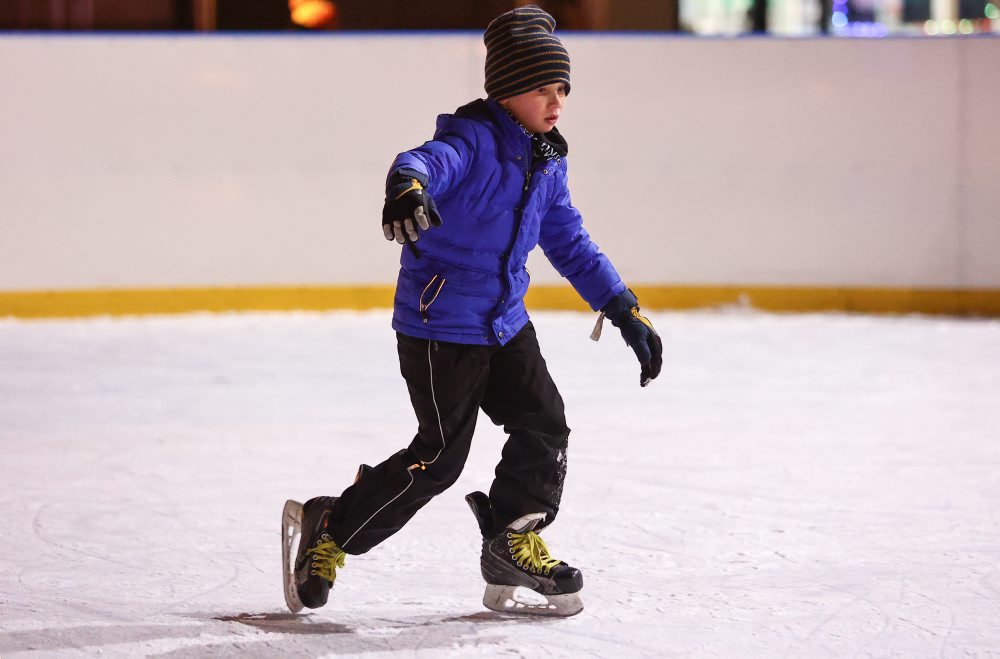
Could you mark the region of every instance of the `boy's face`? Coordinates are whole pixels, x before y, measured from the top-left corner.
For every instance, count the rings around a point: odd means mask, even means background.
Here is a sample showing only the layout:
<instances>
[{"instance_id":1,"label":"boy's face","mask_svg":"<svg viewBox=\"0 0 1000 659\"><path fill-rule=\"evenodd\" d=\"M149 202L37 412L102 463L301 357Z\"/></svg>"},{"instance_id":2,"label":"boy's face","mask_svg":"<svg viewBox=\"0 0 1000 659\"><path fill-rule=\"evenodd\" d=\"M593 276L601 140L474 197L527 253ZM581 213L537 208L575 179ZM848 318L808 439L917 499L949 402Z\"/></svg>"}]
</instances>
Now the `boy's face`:
<instances>
[{"instance_id":1,"label":"boy's face","mask_svg":"<svg viewBox=\"0 0 1000 659\"><path fill-rule=\"evenodd\" d=\"M512 113L525 128L536 133L547 133L555 126L562 112L566 97L566 86L562 83L554 83L522 94L499 101L502 106Z\"/></svg>"}]
</instances>

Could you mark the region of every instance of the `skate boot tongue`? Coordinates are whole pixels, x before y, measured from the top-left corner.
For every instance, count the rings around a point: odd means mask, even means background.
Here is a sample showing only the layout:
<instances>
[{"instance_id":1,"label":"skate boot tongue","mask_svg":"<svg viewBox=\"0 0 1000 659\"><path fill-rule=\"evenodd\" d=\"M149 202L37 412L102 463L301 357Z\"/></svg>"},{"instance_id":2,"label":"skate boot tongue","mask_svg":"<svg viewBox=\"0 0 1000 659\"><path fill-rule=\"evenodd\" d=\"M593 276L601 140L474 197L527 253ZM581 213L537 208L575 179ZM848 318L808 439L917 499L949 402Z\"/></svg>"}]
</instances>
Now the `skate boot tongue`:
<instances>
[{"instance_id":1,"label":"skate boot tongue","mask_svg":"<svg viewBox=\"0 0 1000 659\"><path fill-rule=\"evenodd\" d=\"M545 513L532 513L523 516L512 522L507 526L507 530L517 533L526 533L534 530L539 524L543 522L546 516Z\"/></svg>"}]
</instances>

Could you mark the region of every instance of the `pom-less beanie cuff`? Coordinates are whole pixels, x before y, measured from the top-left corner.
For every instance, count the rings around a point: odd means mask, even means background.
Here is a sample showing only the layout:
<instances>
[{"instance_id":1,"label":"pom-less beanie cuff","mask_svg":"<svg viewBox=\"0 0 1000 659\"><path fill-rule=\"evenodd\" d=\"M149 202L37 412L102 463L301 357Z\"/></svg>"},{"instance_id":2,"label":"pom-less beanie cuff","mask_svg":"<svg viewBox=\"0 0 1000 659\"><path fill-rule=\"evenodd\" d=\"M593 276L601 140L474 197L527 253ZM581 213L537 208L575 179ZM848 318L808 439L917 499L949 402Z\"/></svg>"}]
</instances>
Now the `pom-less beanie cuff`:
<instances>
[{"instance_id":1,"label":"pom-less beanie cuff","mask_svg":"<svg viewBox=\"0 0 1000 659\"><path fill-rule=\"evenodd\" d=\"M524 93L543 86L560 82L565 84L567 94L570 87L570 63L568 54L561 42L553 33L556 23L553 17L536 5L530 5L503 13L490 23L483 37L487 50L485 73L485 90L490 98L501 100Z\"/></svg>"}]
</instances>

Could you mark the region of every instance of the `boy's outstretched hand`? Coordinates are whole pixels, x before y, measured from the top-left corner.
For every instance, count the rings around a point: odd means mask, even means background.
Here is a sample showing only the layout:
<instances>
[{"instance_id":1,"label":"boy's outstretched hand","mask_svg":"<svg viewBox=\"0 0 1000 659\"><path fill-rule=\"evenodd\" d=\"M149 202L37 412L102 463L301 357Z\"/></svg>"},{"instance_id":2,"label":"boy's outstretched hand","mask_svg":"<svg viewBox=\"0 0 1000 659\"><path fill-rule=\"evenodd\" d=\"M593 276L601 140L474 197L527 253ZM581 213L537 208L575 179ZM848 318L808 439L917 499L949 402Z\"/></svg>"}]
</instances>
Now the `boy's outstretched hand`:
<instances>
[{"instance_id":1,"label":"boy's outstretched hand","mask_svg":"<svg viewBox=\"0 0 1000 659\"><path fill-rule=\"evenodd\" d=\"M631 290L627 289L610 301L602 310L605 316L610 319L614 326L619 328L625 341L634 351L641 365L640 386L645 387L660 374L662 363L662 342L649 320L640 314L637 298Z\"/></svg>"},{"instance_id":2,"label":"boy's outstretched hand","mask_svg":"<svg viewBox=\"0 0 1000 659\"><path fill-rule=\"evenodd\" d=\"M387 240L394 240L401 244L408 244L414 255L419 257L419 253L413 244L419 240L419 232L434 227L441 226L442 222L436 206L433 200L424 188L426 184L407 171L398 171L390 177L382 218L383 233Z\"/></svg>"}]
</instances>

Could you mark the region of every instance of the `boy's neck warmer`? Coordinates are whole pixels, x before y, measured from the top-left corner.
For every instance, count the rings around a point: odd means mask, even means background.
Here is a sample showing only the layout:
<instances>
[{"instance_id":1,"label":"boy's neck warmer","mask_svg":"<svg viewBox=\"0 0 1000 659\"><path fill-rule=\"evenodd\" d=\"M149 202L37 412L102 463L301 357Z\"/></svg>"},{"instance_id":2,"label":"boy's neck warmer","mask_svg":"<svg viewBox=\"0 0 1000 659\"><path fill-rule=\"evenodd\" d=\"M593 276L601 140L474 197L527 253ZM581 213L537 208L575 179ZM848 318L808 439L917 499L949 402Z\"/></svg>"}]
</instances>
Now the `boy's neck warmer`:
<instances>
[{"instance_id":1,"label":"boy's neck warmer","mask_svg":"<svg viewBox=\"0 0 1000 659\"><path fill-rule=\"evenodd\" d=\"M531 140L533 158L546 160L564 158L568 153L568 143L555 126L549 133L534 133L528 130L508 109L504 108L506 113Z\"/></svg>"},{"instance_id":2,"label":"boy's neck warmer","mask_svg":"<svg viewBox=\"0 0 1000 659\"><path fill-rule=\"evenodd\" d=\"M548 133L537 133L532 135L531 139L533 154L534 158L551 159L559 159L566 156L568 152L568 145L565 139L554 126Z\"/></svg>"}]
</instances>

